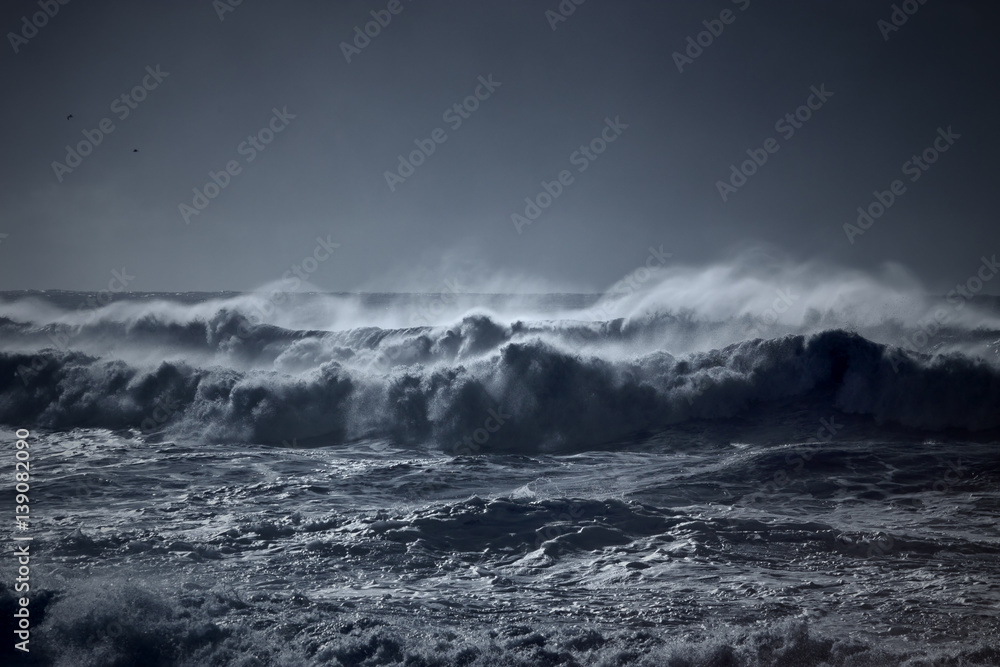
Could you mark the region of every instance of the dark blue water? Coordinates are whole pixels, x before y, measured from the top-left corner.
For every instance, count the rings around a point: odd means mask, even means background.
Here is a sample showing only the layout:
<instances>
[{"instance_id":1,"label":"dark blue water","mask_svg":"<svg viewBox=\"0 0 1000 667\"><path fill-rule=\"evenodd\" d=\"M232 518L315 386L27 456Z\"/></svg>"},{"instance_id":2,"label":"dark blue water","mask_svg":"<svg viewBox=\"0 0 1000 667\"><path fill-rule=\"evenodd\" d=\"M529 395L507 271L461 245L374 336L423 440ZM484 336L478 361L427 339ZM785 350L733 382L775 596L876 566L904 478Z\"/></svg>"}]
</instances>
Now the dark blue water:
<instances>
[{"instance_id":1,"label":"dark blue water","mask_svg":"<svg viewBox=\"0 0 1000 667\"><path fill-rule=\"evenodd\" d=\"M32 552L32 657L38 664L341 665L1000 665L997 606L1000 584L997 330L958 319L923 345L905 344L922 325L919 315L872 320L830 311L779 322L753 313L657 308L622 310L593 296L345 295L131 295L85 305L98 294L7 294L0 309L0 439L12 445L17 427L31 430L31 520ZM14 562L0 563L4 587L15 581Z\"/></svg>"}]
</instances>

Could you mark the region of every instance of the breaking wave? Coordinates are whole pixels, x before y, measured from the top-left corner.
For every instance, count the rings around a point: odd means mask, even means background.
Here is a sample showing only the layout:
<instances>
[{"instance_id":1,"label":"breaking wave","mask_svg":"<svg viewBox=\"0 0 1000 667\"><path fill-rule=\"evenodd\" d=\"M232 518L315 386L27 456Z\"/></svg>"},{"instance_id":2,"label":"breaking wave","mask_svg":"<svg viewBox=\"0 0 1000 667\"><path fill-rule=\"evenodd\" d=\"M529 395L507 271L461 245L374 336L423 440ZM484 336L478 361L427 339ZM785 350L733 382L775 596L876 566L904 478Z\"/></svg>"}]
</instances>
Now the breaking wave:
<instances>
[{"instance_id":1,"label":"breaking wave","mask_svg":"<svg viewBox=\"0 0 1000 667\"><path fill-rule=\"evenodd\" d=\"M269 325L247 327L248 337L234 334L245 323L235 316L189 326L170 336L247 361L228 365L172 360L151 364L77 351L0 352L0 421L58 429L86 427L164 431L202 439L268 442L317 439L326 445L363 438L383 438L403 443L471 444L470 436L494 449L534 451L599 445L693 420L717 420L761 413L795 400L822 409L872 417L875 423L934 430L953 428L975 430L1000 428L1000 371L990 362L953 353L933 356L876 342L844 330L746 340L717 349L681 354L659 351L630 355L622 350L623 328L619 322L566 330L561 338L547 337L528 324L506 325L478 314L453 327L388 330L369 328L330 333L281 330ZM599 335L613 351L598 355L594 341ZM150 336L164 335L154 327L145 327Z\"/></svg>"},{"instance_id":2,"label":"breaking wave","mask_svg":"<svg viewBox=\"0 0 1000 667\"><path fill-rule=\"evenodd\" d=\"M334 295L261 292L241 295L161 294L6 293L0 303L0 422L56 429L98 427L207 440L334 444L370 438L463 451L560 451L640 438L686 423L748 418L781 420L780 410L833 411L865 417L874 426L981 431L1000 427L1000 316L990 297L932 298L896 267L877 277L810 264L753 268L744 260L700 270L677 267L628 276L603 295Z\"/></svg>"}]
</instances>

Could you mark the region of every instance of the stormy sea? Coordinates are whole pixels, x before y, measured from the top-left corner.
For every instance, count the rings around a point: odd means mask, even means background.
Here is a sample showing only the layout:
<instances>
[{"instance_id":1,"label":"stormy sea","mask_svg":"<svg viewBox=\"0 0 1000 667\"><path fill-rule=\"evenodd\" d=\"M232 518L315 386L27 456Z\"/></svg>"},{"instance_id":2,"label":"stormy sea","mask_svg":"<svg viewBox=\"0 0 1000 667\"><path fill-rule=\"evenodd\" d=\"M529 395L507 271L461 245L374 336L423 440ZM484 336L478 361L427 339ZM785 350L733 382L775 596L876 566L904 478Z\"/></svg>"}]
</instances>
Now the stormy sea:
<instances>
[{"instance_id":1,"label":"stormy sea","mask_svg":"<svg viewBox=\"0 0 1000 667\"><path fill-rule=\"evenodd\" d=\"M14 592L20 565L11 548L0 562L2 624L5 637L17 637L19 597L30 598L30 654L16 654L5 638L0 660L49 665L380 665L921 666L1000 665L1000 355L1000 310L996 299L967 292L928 293L901 276L826 275L812 269L760 276L719 267L650 277L639 271L607 294L432 294L4 292L0 301L0 437L4 474L2 537L6 544L31 544L28 589ZM15 487L15 461L30 463L30 473Z\"/></svg>"}]
</instances>

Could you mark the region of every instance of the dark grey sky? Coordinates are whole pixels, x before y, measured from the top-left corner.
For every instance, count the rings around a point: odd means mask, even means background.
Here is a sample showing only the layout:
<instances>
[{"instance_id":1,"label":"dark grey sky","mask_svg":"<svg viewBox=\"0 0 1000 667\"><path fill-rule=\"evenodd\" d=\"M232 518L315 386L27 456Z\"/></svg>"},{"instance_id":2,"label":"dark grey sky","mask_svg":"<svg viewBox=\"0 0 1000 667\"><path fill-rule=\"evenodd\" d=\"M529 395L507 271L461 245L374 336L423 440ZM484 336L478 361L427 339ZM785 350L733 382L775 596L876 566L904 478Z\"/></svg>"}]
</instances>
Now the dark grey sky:
<instances>
[{"instance_id":1,"label":"dark grey sky","mask_svg":"<svg viewBox=\"0 0 1000 667\"><path fill-rule=\"evenodd\" d=\"M245 0L221 20L211 0L160 2L70 0L25 42L15 37L40 4L21 0L5 3L0 13L5 39L0 65L3 84L0 233L0 288L105 289L114 271L126 267L134 290L246 290L279 277L317 251L317 236L341 245L308 276L323 290L424 290L450 275L538 277L580 291L602 289L645 261L650 246L661 246L682 264L712 263L750 244L767 243L800 259L821 258L868 269L890 260L907 266L937 290L974 275L982 256L1000 252L995 196L1000 148L998 124L996 12L990 2L929 0L885 39L877 21L891 19L892 1L768 2L761 0L678 2L587 0L553 30L545 11L558 11L559 0L490 2L401 0L402 9L348 64L340 46L389 2ZM849 242L843 226L897 178L907 189L875 224ZM780 148L724 203L717 183L771 136ZM536 221L517 232L510 218L567 169L573 180ZM231 160L241 170L188 225L178 209ZM392 191L384 175L439 127L448 138ZM71 172L54 173L53 165L107 117L115 127ZM834 93L790 138L775 129L775 122L807 102L812 85ZM731 23L680 73L673 57L725 10ZM913 183L903 164L933 144L941 127L961 136ZM469 96L490 76L501 84L456 128L442 113ZM251 162L245 139L271 124L275 107L295 116ZM607 117L627 125L594 161L572 153L602 135ZM115 100L151 78L146 67L169 73L131 110Z\"/></svg>"}]
</instances>

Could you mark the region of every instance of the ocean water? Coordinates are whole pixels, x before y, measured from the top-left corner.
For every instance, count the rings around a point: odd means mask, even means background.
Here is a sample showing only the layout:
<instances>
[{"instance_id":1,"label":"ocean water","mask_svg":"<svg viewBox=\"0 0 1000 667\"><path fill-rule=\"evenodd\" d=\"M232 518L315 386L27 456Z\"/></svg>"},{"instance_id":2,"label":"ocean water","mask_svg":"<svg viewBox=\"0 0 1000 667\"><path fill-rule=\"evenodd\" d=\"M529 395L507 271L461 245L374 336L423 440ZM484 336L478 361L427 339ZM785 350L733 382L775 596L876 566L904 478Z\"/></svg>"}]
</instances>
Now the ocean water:
<instances>
[{"instance_id":1,"label":"ocean water","mask_svg":"<svg viewBox=\"0 0 1000 667\"><path fill-rule=\"evenodd\" d=\"M24 531L4 521L1 537L31 536L31 654L12 650L15 558L0 559L3 660L56 665L800 665L1000 665L1000 457L1000 319L995 299L949 300L865 280L843 281L836 295L815 283L785 288L700 274L609 297L578 295L89 294L69 292L3 293L0 303L0 438L12 471L16 428L30 430L30 519ZM15 504L12 476L3 495L10 518Z\"/></svg>"}]
</instances>

